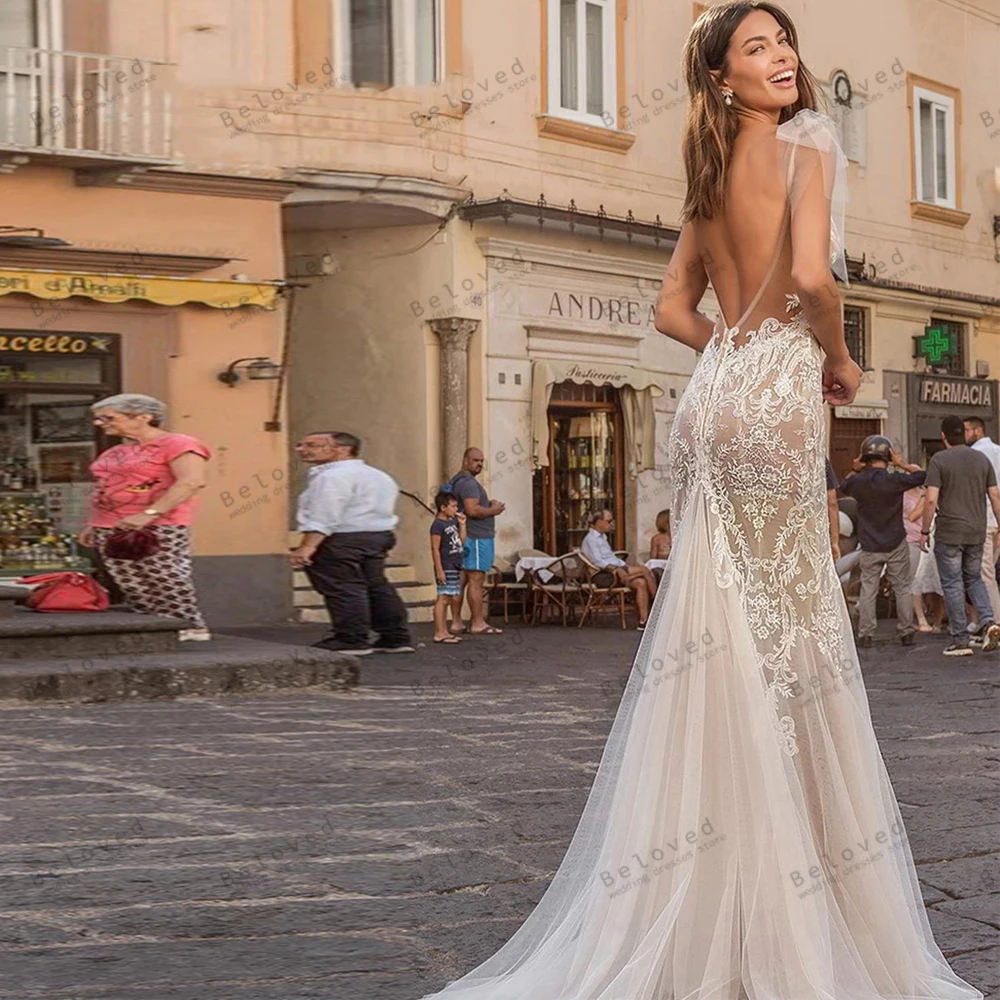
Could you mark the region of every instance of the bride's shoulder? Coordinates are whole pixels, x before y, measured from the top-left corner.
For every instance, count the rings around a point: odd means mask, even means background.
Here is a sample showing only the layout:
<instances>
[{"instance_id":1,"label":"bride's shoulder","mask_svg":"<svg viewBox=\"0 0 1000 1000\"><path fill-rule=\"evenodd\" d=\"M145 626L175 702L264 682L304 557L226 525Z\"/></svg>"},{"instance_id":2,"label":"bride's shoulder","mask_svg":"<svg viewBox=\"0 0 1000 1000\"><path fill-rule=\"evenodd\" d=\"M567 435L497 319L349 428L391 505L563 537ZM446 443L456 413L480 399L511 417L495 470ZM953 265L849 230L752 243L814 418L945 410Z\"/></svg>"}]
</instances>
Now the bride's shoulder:
<instances>
[{"instance_id":1,"label":"bride's shoulder","mask_svg":"<svg viewBox=\"0 0 1000 1000\"><path fill-rule=\"evenodd\" d=\"M787 121L778 126L776 134L779 140L798 146L805 146L824 152L840 149L836 126L830 116L808 109L803 109Z\"/></svg>"}]
</instances>

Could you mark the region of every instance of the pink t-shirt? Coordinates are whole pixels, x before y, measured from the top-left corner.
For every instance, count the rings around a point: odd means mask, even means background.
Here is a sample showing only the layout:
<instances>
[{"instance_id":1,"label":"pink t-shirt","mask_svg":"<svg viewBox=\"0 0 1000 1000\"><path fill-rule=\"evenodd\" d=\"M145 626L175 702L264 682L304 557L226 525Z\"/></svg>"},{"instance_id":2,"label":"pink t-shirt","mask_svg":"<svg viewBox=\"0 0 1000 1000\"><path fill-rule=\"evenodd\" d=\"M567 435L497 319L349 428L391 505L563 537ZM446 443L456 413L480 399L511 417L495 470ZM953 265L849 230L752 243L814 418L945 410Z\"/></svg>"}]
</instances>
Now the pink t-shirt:
<instances>
[{"instance_id":1,"label":"pink t-shirt","mask_svg":"<svg viewBox=\"0 0 1000 1000\"><path fill-rule=\"evenodd\" d=\"M208 447L194 437L177 433L169 433L143 444L128 441L102 452L91 465L90 470L97 483L90 521L91 527L114 527L122 517L141 513L166 493L176 481L169 463L181 455L190 452L208 459L211 453ZM177 525L191 525L198 505L198 498L190 498L150 524Z\"/></svg>"},{"instance_id":2,"label":"pink t-shirt","mask_svg":"<svg viewBox=\"0 0 1000 1000\"><path fill-rule=\"evenodd\" d=\"M910 521L910 516L923 494L921 488L913 488L903 493L903 515L906 541L920 543L922 535L922 520Z\"/></svg>"}]
</instances>

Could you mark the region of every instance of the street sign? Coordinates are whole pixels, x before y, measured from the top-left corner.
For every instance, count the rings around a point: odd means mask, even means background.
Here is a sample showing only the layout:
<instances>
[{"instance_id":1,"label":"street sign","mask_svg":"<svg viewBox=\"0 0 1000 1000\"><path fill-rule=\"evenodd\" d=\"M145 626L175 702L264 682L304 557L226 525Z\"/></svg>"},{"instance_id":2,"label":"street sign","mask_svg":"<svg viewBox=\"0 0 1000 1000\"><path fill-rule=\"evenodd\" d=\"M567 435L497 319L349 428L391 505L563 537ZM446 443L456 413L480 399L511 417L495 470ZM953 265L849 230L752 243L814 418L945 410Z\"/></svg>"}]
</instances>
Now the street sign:
<instances>
[{"instance_id":1,"label":"street sign","mask_svg":"<svg viewBox=\"0 0 1000 1000\"><path fill-rule=\"evenodd\" d=\"M940 326L927 326L923 335L914 337L915 351L915 357L925 359L929 365L939 365L946 364L951 360L952 348L952 336Z\"/></svg>"}]
</instances>

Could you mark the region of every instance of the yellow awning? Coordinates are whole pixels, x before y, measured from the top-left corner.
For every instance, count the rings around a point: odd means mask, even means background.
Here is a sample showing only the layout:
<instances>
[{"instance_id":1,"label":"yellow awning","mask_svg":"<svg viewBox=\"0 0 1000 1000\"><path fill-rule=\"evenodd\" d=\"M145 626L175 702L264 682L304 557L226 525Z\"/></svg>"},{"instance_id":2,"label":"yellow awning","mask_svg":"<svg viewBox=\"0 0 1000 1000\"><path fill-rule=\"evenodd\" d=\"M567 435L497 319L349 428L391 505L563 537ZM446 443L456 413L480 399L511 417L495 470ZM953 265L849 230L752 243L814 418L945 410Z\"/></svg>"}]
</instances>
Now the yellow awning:
<instances>
[{"instance_id":1,"label":"yellow awning","mask_svg":"<svg viewBox=\"0 0 1000 1000\"><path fill-rule=\"evenodd\" d=\"M273 309L282 281L259 282L138 275L79 273L31 269L0 269L0 295L20 293L51 300L79 296L109 303L117 303L137 299L170 306L194 303L230 310L245 306Z\"/></svg>"}]
</instances>

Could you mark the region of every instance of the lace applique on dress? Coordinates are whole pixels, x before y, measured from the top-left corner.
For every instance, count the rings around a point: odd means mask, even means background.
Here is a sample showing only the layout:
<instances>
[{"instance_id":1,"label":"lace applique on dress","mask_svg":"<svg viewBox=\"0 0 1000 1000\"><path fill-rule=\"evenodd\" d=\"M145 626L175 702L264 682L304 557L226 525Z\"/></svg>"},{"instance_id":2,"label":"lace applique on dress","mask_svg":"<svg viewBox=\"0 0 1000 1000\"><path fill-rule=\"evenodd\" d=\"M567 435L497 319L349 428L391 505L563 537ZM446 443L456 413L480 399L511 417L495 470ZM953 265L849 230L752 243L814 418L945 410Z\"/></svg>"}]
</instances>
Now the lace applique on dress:
<instances>
[{"instance_id":1,"label":"lace applique on dress","mask_svg":"<svg viewBox=\"0 0 1000 1000\"><path fill-rule=\"evenodd\" d=\"M794 719L781 705L802 693L793 659L799 639L807 634L832 662L843 662L840 622L837 605L829 596L838 586L830 557L825 493L822 487L825 426L821 393L821 353L801 313L786 323L769 317L738 349L731 346L732 329L726 331L717 346L703 355L671 434L670 459L675 478L677 511L683 520L695 495L703 494L710 516L712 562L719 588L736 587L768 683L766 696L773 710L776 738L789 757L798 752Z\"/></svg>"}]
</instances>

